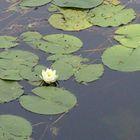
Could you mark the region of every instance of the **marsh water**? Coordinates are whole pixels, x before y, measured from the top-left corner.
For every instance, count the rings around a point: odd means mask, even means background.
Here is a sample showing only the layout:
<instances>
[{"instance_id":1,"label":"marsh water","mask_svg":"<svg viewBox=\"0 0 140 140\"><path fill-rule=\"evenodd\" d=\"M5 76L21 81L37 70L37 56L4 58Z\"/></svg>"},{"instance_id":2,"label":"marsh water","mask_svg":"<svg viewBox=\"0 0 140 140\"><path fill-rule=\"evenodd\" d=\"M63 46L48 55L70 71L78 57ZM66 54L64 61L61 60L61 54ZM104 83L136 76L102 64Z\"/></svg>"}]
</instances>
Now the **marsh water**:
<instances>
[{"instance_id":1,"label":"marsh water","mask_svg":"<svg viewBox=\"0 0 140 140\"><path fill-rule=\"evenodd\" d=\"M50 116L40 115L33 113L27 111L22 108L16 100L5 104L0 104L0 114L12 114L24 117L32 123L33 128L33 132L32 139L35 140L110 140L140 140L140 72L136 72L126 73L122 72L114 71L104 66L105 70L104 75L98 80L94 82L90 83L86 85L78 84L72 77L70 80L59 82L59 86L64 87L69 90L73 92L76 96L78 100L78 104L70 112L63 114L54 116ZM0 35L10 35L19 36L22 32L27 31L37 31L43 34L65 33L74 35L80 38L84 42L84 47L76 54L80 54L93 60L93 63L102 63L101 59L101 55L105 48L110 47L117 43L113 39L114 31L118 28L111 28L93 27L86 30L81 31L77 32L65 32L54 28L48 24L47 20L50 14L47 10L47 6L40 7L33 10L27 13L10 12L6 12L10 4L5 1L7 0L0 0ZM51 63L46 61L47 55L43 52L32 48L23 43L14 49L20 48L21 49L30 51L36 53L40 58L40 63L47 67L51 65ZM137 14L137 18L131 23L139 23L140 21L139 17L140 13L140 0L130 1L124 0L120 2L134 9ZM25 81L21 81L20 84L24 85L24 89L26 93L30 93L33 87Z\"/></svg>"}]
</instances>

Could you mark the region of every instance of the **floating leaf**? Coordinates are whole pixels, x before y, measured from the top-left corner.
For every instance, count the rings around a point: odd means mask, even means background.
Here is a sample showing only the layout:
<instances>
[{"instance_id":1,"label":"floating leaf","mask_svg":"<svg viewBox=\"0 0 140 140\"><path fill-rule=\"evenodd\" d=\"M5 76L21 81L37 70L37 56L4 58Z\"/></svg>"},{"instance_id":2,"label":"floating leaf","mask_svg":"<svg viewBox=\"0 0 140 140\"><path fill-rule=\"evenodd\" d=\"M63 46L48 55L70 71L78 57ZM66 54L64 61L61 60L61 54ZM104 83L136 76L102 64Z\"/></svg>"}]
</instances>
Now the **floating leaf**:
<instances>
[{"instance_id":1,"label":"floating leaf","mask_svg":"<svg viewBox=\"0 0 140 140\"><path fill-rule=\"evenodd\" d=\"M22 96L20 99L20 103L22 106L23 107L28 110L35 113L49 115L58 114L62 113L67 112L72 108L74 107L77 101L75 96L73 94L66 90L60 88L52 87L37 87L39 88L35 88L32 92L38 96L32 96L26 95L28 96Z\"/></svg>"},{"instance_id":2,"label":"floating leaf","mask_svg":"<svg viewBox=\"0 0 140 140\"><path fill-rule=\"evenodd\" d=\"M37 41L35 40L39 40L43 37L42 36L39 32L31 32L30 31L22 33L20 37L24 40L22 41L30 42Z\"/></svg>"},{"instance_id":3,"label":"floating leaf","mask_svg":"<svg viewBox=\"0 0 140 140\"><path fill-rule=\"evenodd\" d=\"M46 69L46 67L42 65L37 65L33 68L28 68L21 70L20 75L21 75L23 79L25 79L29 81L40 81L41 80L40 76L43 69Z\"/></svg>"},{"instance_id":4,"label":"floating leaf","mask_svg":"<svg viewBox=\"0 0 140 140\"><path fill-rule=\"evenodd\" d=\"M12 36L0 36L0 48L9 48L14 47L18 45L17 40L17 38Z\"/></svg>"},{"instance_id":5,"label":"floating leaf","mask_svg":"<svg viewBox=\"0 0 140 140\"><path fill-rule=\"evenodd\" d=\"M56 13L50 16L50 18L48 20L50 24L54 27L58 29L66 30L67 31L77 31L85 29L90 27L94 25L92 24L88 21L87 17L89 10L72 9L69 9L59 8L60 13Z\"/></svg>"},{"instance_id":6,"label":"floating leaf","mask_svg":"<svg viewBox=\"0 0 140 140\"><path fill-rule=\"evenodd\" d=\"M51 12L57 12L59 9L59 7L53 4L52 4L48 7L48 11Z\"/></svg>"},{"instance_id":7,"label":"floating leaf","mask_svg":"<svg viewBox=\"0 0 140 140\"><path fill-rule=\"evenodd\" d=\"M107 4L119 5L120 3L120 1L118 0L105 0L104 3Z\"/></svg>"},{"instance_id":8,"label":"floating leaf","mask_svg":"<svg viewBox=\"0 0 140 140\"><path fill-rule=\"evenodd\" d=\"M74 71L72 65L66 63L62 61L56 61L56 62L52 64L52 69L56 70L59 77L58 76L58 80L68 80L74 73Z\"/></svg>"},{"instance_id":9,"label":"floating leaf","mask_svg":"<svg viewBox=\"0 0 140 140\"><path fill-rule=\"evenodd\" d=\"M20 73L20 70L15 69L9 70L8 69L4 70L3 71L0 67L0 78L6 80L21 80L22 78L19 73Z\"/></svg>"},{"instance_id":10,"label":"floating leaf","mask_svg":"<svg viewBox=\"0 0 140 140\"><path fill-rule=\"evenodd\" d=\"M82 41L78 38L74 36L65 34L55 34L47 35L43 37L42 35L37 32L26 32L21 35L21 38L23 38L23 42L24 41L28 44L35 48L39 49L48 53L61 54L65 54L72 53L79 50L83 45Z\"/></svg>"},{"instance_id":11,"label":"floating leaf","mask_svg":"<svg viewBox=\"0 0 140 140\"><path fill-rule=\"evenodd\" d=\"M82 41L78 38L74 36L65 34L53 34L51 35L47 35L42 38L47 41L47 45L46 52L58 54L66 54L75 52L79 50L83 45Z\"/></svg>"},{"instance_id":12,"label":"floating leaf","mask_svg":"<svg viewBox=\"0 0 140 140\"><path fill-rule=\"evenodd\" d=\"M110 68L115 70L127 72L138 71L140 70L140 61L139 63L140 55L140 47L136 48L137 49L128 48L124 46L120 45L117 45L112 47L105 50L105 51L102 56L102 60L104 64L108 66Z\"/></svg>"},{"instance_id":13,"label":"floating leaf","mask_svg":"<svg viewBox=\"0 0 140 140\"><path fill-rule=\"evenodd\" d=\"M31 68L37 64L38 62L39 57L34 54L29 52L28 52L20 50L10 50L6 51L0 52L0 77L1 79L12 80L20 80L23 78L20 75L20 71L29 67L30 68Z\"/></svg>"},{"instance_id":14,"label":"floating leaf","mask_svg":"<svg viewBox=\"0 0 140 140\"><path fill-rule=\"evenodd\" d=\"M125 9L125 7L121 5L116 6L112 5L102 5L98 7L93 9L90 11L88 17L89 15L89 20L91 23L92 24L104 27L113 26L117 26L129 23L130 22L134 19L135 19L136 15L133 9Z\"/></svg>"},{"instance_id":15,"label":"floating leaf","mask_svg":"<svg viewBox=\"0 0 140 140\"><path fill-rule=\"evenodd\" d=\"M8 81L0 80L0 90L1 88L0 93L0 103L3 103L11 101L16 99L20 97L23 93L22 86L17 83L18 82L14 82Z\"/></svg>"},{"instance_id":16,"label":"floating leaf","mask_svg":"<svg viewBox=\"0 0 140 140\"><path fill-rule=\"evenodd\" d=\"M81 63L87 62L90 60L86 58L82 58L81 56L69 55L51 55L53 56L49 56L47 59L47 60L58 61L59 61L72 65L73 68L80 68L78 67L82 64Z\"/></svg>"},{"instance_id":17,"label":"floating leaf","mask_svg":"<svg viewBox=\"0 0 140 140\"><path fill-rule=\"evenodd\" d=\"M39 49L45 52L48 51L45 49L49 46L47 46L47 42L41 39L39 40L35 40L27 42L26 43L32 47L36 49Z\"/></svg>"},{"instance_id":18,"label":"floating leaf","mask_svg":"<svg viewBox=\"0 0 140 140\"><path fill-rule=\"evenodd\" d=\"M130 48L135 48L140 47L140 24L133 24L129 25L126 26L122 27L120 27L115 33L117 34L113 37L118 41L123 45Z\"/></svg>"},{"instance_id":19,"label":"floating leaf","mask_svg":"<svg viewBox=\"0 0 140 140\"><path fill-rule=\"evenodd\" d=\"M85 82L83 83L90 82L94 81L98 79L103 75L104 71L103 65L99 64L93 64L89 65L82 65L80 68L75 74L76 81L81 82Z\"/></svg>"},{"instance_id":20,"label":"floating leaf","mask_svg":"<svg viewBox=\"0 0 140 140\"><path fill-rule=\"evenodd\" d=\"M68 7L83 8L87 8L87 9L95 7L99 5L104 1L102 0L53 0L52 3L58 6L63 7Z\"/></svg>"},{"instance_id":21,"label":"floating leaf","mask_svg":"<svg viewBox=\"0 0 140 140\"><path fill-rule=\"evenodd\" d=\"M52 64L52 68L56 70L59 76L58 80L68 80L71 76L75 75L77 83L78 82L91 82L95 80L99 79L99 77L103 75L104 70L103 66L100 64L96 64L90 65L82 64L89 61L88 59L80 57L81 56L67 55L55 55L48 57L48 60L56 61Z\"/></svg>"},{"instance_id":22,"label":"floating leaf","mask_svg":"<svg viewBox=\"0 0 140 140\"><path fill-rule=\"evenodd\" d=\"M1 140L29 140L30 137L32 133L32 127L30 123L26 120L20 117L12 115L0 115L0 136Z\"/></svg>"},{"instance_id":23,"label":"floating leaf","mask_svg":"<svg viewBox=\"0 0 140 140\"><path fill-rule=\"evenodd\" d=\"M52 1L50 0L22 0L20 4L20 6L27 7L35 7L42 6L49 3L50 2Z\"/></svg>"}]
</instances>

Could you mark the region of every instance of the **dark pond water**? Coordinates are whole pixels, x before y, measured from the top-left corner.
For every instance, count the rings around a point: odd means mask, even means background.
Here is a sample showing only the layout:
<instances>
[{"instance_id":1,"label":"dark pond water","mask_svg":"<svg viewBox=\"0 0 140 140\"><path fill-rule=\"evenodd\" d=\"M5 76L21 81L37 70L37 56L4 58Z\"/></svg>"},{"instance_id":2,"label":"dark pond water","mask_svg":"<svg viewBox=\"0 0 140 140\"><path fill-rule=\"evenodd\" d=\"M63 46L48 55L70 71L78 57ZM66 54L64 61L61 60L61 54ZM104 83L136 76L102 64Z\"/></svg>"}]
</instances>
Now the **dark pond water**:
<instances>
[{"instance_id":1,"label":"dark pond water","mask_svg":"<svg viewBox=\"0 0 140 140\"><path fill-rule=\"evenodd\" d=\"M0 105L0 114L13 114L21 116L25 118L30 121L33 125L33 140L140 140L140 72L126 73L111 70L105 67L105 72L102 78L93 83L91 83L85 86L77 83L72 78L69 80L64 82L60 82L60 86L65 88L73 92L77 97L78 101L78 105L66 114L55 116L45 116L31 113L22 109L18 102L19 101L15 101ZM6 0L0 0L0 35L14 35L18 36L23 32L28 30L33 31L38 31L43 34L49 34L62 33L62 31L53 28L47 23L47 19L49 16L46 6L33 10L29 13L25 14L6 12L5 11L10 5L6 4ZM97 61L97 62L101 63L101 55L104 49L96 49L99 48L104 48L109 47L116 43L112 37L115 28L104 28L92 27L90 29L78 32L66 32L64 33L76 35L84 42L84 47L77 53ZM46 54L38 50L35 50L24 44L23 44L17 48L31 51L37 54L40 58L40 63L49 67L50 63L45 61L47 57ZM131 7L136 10L137 14L140 15L140 0L131 1L125 0L121 2L127 5L127 7ZM33 87L26 82L27 81L22 81L21 84L24 85L26 93L29 93ZM132 23L139 23L139 17L138 15L136 20ZM33 28L28 28L28 25L33 23Z\"/></svg>"}]
</instances>

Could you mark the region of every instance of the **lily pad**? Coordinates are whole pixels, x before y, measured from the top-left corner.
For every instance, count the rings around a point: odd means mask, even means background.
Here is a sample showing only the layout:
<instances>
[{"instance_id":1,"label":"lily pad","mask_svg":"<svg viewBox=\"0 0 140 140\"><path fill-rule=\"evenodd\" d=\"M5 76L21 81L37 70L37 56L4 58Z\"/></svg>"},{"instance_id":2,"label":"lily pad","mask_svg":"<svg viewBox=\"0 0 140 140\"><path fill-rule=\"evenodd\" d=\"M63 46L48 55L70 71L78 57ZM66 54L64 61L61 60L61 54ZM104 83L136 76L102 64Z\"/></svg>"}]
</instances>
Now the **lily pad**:
<instances>
[{"instance_id":1,"label":"lily pad","mask_svg":"<svg viewBox=\"0 0 140 140\"><path fill-rule=\"evenodd\" d=\"M135 48L140 47L140 24L132 24L130 25L126 25L128 26L121 27L115 32L116 34L114 37L115 39L123 45L130 48Z\"/></svg>"},{"instance_id":2,"label":"lily pad","mask_svg":"<svg viewBox=\"0 0 140 140\"><path fill-rule=\"evenodd\" d=\"M73 68L78 68L81 64L82 63L88 62L89 60L89 59L81 57L82 56L70 55L51 55L53 56L49 56L47 59L47 60L56 61L54 62L59 61L72 65Z\"/></svg>"},{"instance_id":3,"label":"lily pad","mask_svg":"<svg viewBox=\"0 0 140 140\"><path fill-rule=\"evenodd\" d=\"M23 40L24 41L31 46L35 48L39 49L48 53L59 54L66 54L75 52L79 50L83 45L82 41L77 37L71 35L63 34L55 34L47 35L43 37L40 33L36 32L26 32L22 34L21 37Z\"/></svg>"},{"instance_id":4,"label":"lily pad","mask_svg":"<svg viewBox=\"0 0 140 140\"><path fill-rule=\"evenodd\" d=\"M20 73L20 70L15 69L9 70L8 69L4 70L0 68L0 78L6 80L16 80L14 81L18 80L22 80L22 78L19 73Z\"/></svg>"},{"instance_id":5,"label":"lily pad","mask_svg":"<svg viewBox=\"0 0 140 140\"><path fill-rule=\"evenodd\" d=\"M35 40L39 40L43 37L42 36L39 32L35 32L27 31L29 32L25 32L20 35L20 37L21 37L23 41L30 42L37 41Z\"/></svg>"},{"instance_id":6,"label":"lily pad","mask_svg":"<svg viewBox=\"0 0 140 140\"><path fill-rule=\"evenodd\" d=\"M123 6L121 5L113 6L115 5L111 5L107 4L109 5L102 5L98 7L93 9L90 11L88 17L89 15L89 20L91 24L97 25L103 27L113 26L113 27L122 25L126 24L130 22L134 19L135 19L136 15L135 11L132 9L127 9Z\"/></svg>"},{"instance_id":7,"label":"lily pad","mask_svg":"<svg viewBox=\"0 0 140 140\"><path fill-rule=\"evenodd\" d=\"M30 111L35 113L49 115L53 115L62 113L67 112L75 106L77 101L76 97L73 94L66 90L60 88L52 87L37 87L39 88L35 88L32 92L38 96L28 96L30 95L22 96L20 99L20 103L22 107Z\"/></svg>"},{"instance_id":8,"label":"lily pad","mask_svg":"<svg viewBox=\"0 0 140 140\"><path fill-rule=\"evenodd\" d=\"M140 47L136 48L137 49L128 48L124 46L120 45L115 45L117 46L114 46L110 48L106 49L102 56L102 60L105 65L114 70L122 71L124 72L128 72L139 71L140 69L140 61L139 63L140 55Z\"/></svg>"},{"instance_id":9,"label":"lily pad","mask_svg":"<svg viewBox=\"0 0 140 140\"><path fill-rule=\"evenodd\" d=\"M63 7L67 7L82 8L87 8L87 9L95 7L99 5L104 1L102 0L53 0L52 3L58 6Z\"/></svg>"},{"instance_id":10,"label":"lily pad","mask_svg":"<svg viewBox=\"0 0 140 140\"><path fill-rule=\"evenodd\" d=\"M54 55L49 57L48 56L48 60L51 60L55 62L52 64L52 68L56 70L59 76L58 80L68 80L71 76L75 75L76 81L82 83L91 82L96 80L103 75L104 69L102 65L100 64L90 64L92 65L83 64L89 61L88 59L80 57L81 56L67 55Z\"/></svg>"},{"instance_id":11,"label":"lily pad","mask_svg":"<svg viewBox=\"0 0 140 140\"><path fill-rule=\"evenodd\" d=\"M46 69L46 67L42 65L37 65L33 68L28 68L21 70L20 74L22 77L22 78L27 80L31 82L38 81L42 80L41 79L40 76L43 69Z\"/></svg>"},{"instance_id":12,"label":"lily pad","mask_svg":"<svg viewBox=\"0 0 140 140\"><path fill-rule=\"evenodd\" d=\"M74 36L65 34L54 34L50 35L47 35L42 38L48 42L46 42L47 44L46 52L57 54L66 54L75 52L79 50L83 45L82 41L78 38Z\"/></svg>"},{"instance_id":13,"label":"lily pad","mask_svg":"<svg viewBox=\"0 0 140 140\"><path fill-rule=\"evenodd\" d=\"M49 3L50 2L52 1L50 0L22 0L20 4L20 6L25 7L35 7L42 6Z\"/></svg>"},{"instance_id":14,"label":"lily pad","mask_svg":"<svg viewBox=\"0 0 140 140\"><path fill-rule=\"evenodd\" d=\"M17 38L12 36L0 36L0 48L9 48L14 47L18 45L17 40Z\"/></svg>"},{"instance_id":15,"label":"lily pad","mask_svg":"<svg viewBox=\"0 0 140 140\"><path fill-rule=\"evenodd\" d=\"M0 115L0 136L1 140L29 140L30 137L32 133L32 127L30 123L26 120L20 117L12 115Z\"/></svg>"},{"instance_id":16,"label":"lily pad","mask_svg":"<svg viewBox=\"0 0 140 140\"><path fill-rule=\"evenodd\" d=\"M74 71L72 65L69 64L62 61L55 61L57 62L53 63L51 67L52 67L52 69L56 70L59 77L58 76L58 80L68 80L74 73Z\"/></svg>"},{"instance_id":17,"label":"lily pad","mask_svg":"<svg viewBox=\"0 0 140 140\"><path fill-rule=\"evenodd\" d=\"M85 83L94 81L98 79L103 75L104 71L103 65L101 64L92 64L90 65L82 65L79 70L75 73L75 77L76 81Z\"/></svg>"},{"instance_id":18,"label":"lily pad","mask_svg":"<svg viewBox=\"0 0 140 140\"><path fill-rule=\"evenodd\" d=\"M104 3L107 4L119 5L120 3L120 1L118 0L105 0Z\"/></svg>"},{"instance_id":19,"label":"lily pad","mask_svg":"<svg viewBox=\"0 0 140 140\"><path fill-rule=\"evenodd\" d=\"M2 103L9 102L18 98L23 94L23 90L21 85L20 85L16 82L7 81L1 80L0 81L0 90L1 88L0 93L0 103Z\"/></svg>"},{"instance_id":20,"label":"lily pad","mask_svg":"<svg viewBox=\"0 0 140 140\"><path fill-rule=\"evenodd\" d=\"M12 80L20 80L23 78L20 75L20 71L27 68L31 68L37 64L38 62L39 57L34 54L29 52L28 52L20 50L10 50L6 51L0 52L0 77L1 79Z\"/></svg>"},{"instance_id":21,"label":"lily pad","mask_svg":"<svg viewBox=\"0 0 140 140\"><path fill-rule=\"evenodd\" d=\"M69 31L77 31L85 29L90 27L94 25L88 21L87 17L89 10L72 9L70 9L58 8L60 12L58 12L50 16L48 20L51 25L55 28L64 30Z\"/></svg>"}]
</instances>

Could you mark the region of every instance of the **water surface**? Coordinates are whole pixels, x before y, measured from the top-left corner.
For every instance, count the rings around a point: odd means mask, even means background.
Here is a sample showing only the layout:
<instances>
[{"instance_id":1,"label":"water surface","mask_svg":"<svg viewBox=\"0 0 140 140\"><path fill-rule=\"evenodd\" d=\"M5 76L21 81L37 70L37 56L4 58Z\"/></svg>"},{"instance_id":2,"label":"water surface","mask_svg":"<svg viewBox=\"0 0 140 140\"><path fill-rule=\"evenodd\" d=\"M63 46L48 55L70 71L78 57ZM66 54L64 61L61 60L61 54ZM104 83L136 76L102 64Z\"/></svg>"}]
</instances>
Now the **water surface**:
<instances>
[{"instance_id":1,"label":"water surface","mask_svg":"<svg viewBox=\"0 0 140 140\"><path fill-rule=\"evenodd\" d=\"M105 72L102 78L96 81L87 85L82 85L75 82L73 78L67 81L58 83L63 87L73 92L77 96L78 102L77 106L70 111L69 113L61 115L53 116L47 116L31 113L25 110L19 105L18 101L15 101L8 103L0 105L0 114L12 114L21 116L25 118L30 121L33 125L33 139L36 140L110 140L139 140L140 138L140 72L126 73L111 70L105 66ZM117 42L113 40L112 35L116 28L105 28L93 27L83 31L77 32L64 32L53 28L47 23L47 19L50 15L47 10L47 6L44 6L22 15L18 13L4 12L10 5L5 2L5 0L1 0L0 3L0 35L12 35L19 36L22 32L30 30L31 31L37 31L43 34L65 33L74 35L80 38L84 43L84 47L76 54L82 54L82 56L92 59L98 63L101 63L101 55L104 49L111 46ZM46 67L50 66L50 62L46 62L47 55L41 51L33 49L25 44L21 44L18 48L30 51L36 54L40 57L40 63L45 65ZM138 16L132 23L139 23L140 8L140 1L138 0L130 2L123 0L122 3L128 5L126 6L134 8ZM25 92L30 93L33 87L25 81L20 82L25 88ZM33 28L28 28L29 23L30 24L34 25ZM104 48L98 50L96 48Z\"/></svg>"}]
</instances>

